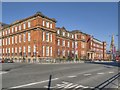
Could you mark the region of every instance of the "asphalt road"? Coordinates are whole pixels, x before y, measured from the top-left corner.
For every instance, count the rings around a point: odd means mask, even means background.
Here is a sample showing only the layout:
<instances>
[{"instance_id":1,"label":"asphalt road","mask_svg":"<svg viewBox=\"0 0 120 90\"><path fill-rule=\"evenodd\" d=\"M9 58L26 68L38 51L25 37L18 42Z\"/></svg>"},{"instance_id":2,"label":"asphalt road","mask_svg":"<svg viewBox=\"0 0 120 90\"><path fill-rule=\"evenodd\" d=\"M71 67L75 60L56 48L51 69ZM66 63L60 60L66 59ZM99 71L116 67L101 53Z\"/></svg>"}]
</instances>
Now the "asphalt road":
<instances>
[{"instance_id":1,"label":"asphalt road","mask_svg":"<svg viewBox=\"0 0 120 90\"><path fill-rule=\"evenodd\" d=\"M85 63L67 64L19 64L14 63L12 64L3 64L2 66L2 70L0 74L2 75L2 86L3 90L5 90L17 88L46 88L46 90L47 90L49 82L49 78L51 74L52 78L51 76L51 88L66 90L66 88L71 88L74 90L81 90L87 88L93 88L97 86L103 82L107 80L118 73L119 72L119 68L117 65L111 64L103 64L89 63ZM107 86L107 88L118 88L118 80L115 80L114 82Z\"/></svg>"}]
</instances>

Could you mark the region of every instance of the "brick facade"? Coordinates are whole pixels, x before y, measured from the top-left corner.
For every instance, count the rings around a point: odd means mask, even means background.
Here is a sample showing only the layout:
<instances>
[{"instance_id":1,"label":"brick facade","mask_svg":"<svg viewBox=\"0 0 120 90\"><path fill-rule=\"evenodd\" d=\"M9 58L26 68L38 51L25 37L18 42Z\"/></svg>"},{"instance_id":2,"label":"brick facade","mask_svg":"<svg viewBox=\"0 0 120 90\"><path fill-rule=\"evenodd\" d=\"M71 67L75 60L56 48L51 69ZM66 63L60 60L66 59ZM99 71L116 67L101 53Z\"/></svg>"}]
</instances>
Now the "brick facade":
<instances>
[{"instance_id":1,"label":"brick facade","mask_svg":"<svg viewBox=\"0 0 120 90\"><path fill-rule=\"evenodd\" d=\"M49 18L41 13L42 12L37 12L36 14L27 18L23 19L19 21L15 21L15 22L7 26L6 26L2 29L0 31L2 31L2 37L0 37L2 41L2 57L3 59L8 58L21 61L24 59L28 62L33 62L42 59L49 59L66 58L70 57L72 59L76 58L75 57L79 59L99 59L98 57L102 58L100 59L105 59L106 47L106 43L104 42L102 42L96 39L91 37L90 35L77 30L70 31L65 29L64 27L60 28L56 27L56 20L53 18ZM95 54L90 57L90 53L93 52L93 50ZM98 47L94 46L97 45ZM95 49L95 50L92 49L96 48Z\"/></svg>"}]
</instances>

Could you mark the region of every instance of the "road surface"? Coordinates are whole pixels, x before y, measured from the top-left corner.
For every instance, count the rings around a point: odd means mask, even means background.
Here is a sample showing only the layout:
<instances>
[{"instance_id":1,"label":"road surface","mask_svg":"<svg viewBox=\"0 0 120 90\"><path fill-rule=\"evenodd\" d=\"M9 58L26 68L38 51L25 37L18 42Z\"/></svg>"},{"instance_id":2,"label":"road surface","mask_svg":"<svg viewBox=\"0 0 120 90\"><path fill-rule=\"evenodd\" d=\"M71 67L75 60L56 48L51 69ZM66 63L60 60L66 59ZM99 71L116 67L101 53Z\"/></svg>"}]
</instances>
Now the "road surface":
<instances>
[{"instance_id":1,"label":"road surface","mask_svg":"<svg viewBox=\"0 0 120 90\"><path fill-rule=\"evenodd\" d=\"M119 72L119 68L117 65L107 64L86 63L81 63L57 64L19 64L14 63L10 64L5 64L1 65L3 66L2 70L0 74L2 75L2 89L5 90L14 89L18 90L15 88L46 88L46 90L47 90L49 81L50 74L52 76L51 79L51 88L54 88L60 90L60 89L65 90L68 88L72 88L74 90L80 90L88 88L92 88L91 89L99 85L110 78L115 75ZM112 83L105 87L107 88L118 88L118 79L116 79L113 83Z\"/></svg>"}]
</instances>

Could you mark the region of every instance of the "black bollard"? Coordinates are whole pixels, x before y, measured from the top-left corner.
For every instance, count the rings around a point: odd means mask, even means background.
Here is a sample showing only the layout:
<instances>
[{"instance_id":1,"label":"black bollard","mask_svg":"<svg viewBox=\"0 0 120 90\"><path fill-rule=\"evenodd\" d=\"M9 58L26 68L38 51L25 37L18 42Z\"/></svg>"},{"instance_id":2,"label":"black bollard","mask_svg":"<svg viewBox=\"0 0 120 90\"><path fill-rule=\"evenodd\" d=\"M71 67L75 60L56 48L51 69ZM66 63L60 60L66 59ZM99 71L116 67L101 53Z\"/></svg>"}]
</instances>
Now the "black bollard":
<instances>
[{"instance_id":1,"label":"black bollard","mask_svg":"<svg viewBox=\"0 0 120 90\"><path fill-rule=\"evenodd\" d=\"M48 90L50 90L51 85L51 81L52 75L50 75L49 80L48 86Z\"/></svg>"}]
</instances>

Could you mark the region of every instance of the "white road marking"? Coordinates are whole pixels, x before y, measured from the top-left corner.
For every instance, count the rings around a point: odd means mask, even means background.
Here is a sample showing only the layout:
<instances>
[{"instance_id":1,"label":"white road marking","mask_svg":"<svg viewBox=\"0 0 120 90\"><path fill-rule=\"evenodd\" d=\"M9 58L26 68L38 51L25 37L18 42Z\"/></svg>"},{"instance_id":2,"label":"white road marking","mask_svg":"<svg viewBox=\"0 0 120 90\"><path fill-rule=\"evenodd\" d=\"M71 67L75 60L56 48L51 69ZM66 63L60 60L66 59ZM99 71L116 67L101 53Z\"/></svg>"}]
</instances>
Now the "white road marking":
<instances>
[{"instance_id":1,"label":"white road marking","mask_svg":"<svg viewBox=\"0 0 120 90\"><path fill-rule=\"evenodd\" d=\"M75 76L68 76L66 77L73 78L77 76Z\"/></svg>"},{"instance_id":2,"label":"white road marking","mask_svg":"<svg viewBox=\"0 0 120 90\"><path fill-rule=\"evenodd\" d=\"M62 90L66 89L75 88L73 89L86 88L90 88L88 86L78 85L79 84L74 84L70 82L63 82L60 84L56 84L56 85L49 88L53 88L62 88L60 89L65 88ZM48 86L43 86L46 88L48 88Z\"/></svg>"},{"instance_id":3,"label":"white road marking","mask_svg":"<svg viewBox=\"0 0 120 90\"><path fill-rule=\"evenodd\" d=\"M73 88L77 86L78 86L78 84L74 84L76 85L73 85L67 88Z\"/></svg>"},{"instance_id":4,"label":"white road marking","mask_svg":"<svg viewBox=\"0 0 120 90\"><path fill-rule=\"evenodd\" d=\"M115 73L111 71L112 72L107 72L110 73Z\"/></svg>"},{"instance_id":5,"label":"white road marking","mask_svg":"<svg viewBox=\"0 0 120 90\"><path fill-rule=\"evenodd\" d=\"M69 83L69 84L64 87L65 88L69 88L72 84L73 86L73 83Z\"/></svg>"},{"instance_id":6,"label":"white road marking","mask_svg":"<svg viewBox=\"0 0 120 90\"><path fill-rule=\"evenodd\" d=\"M103 73L96 73L100 75L105 74Z\"/></svg>"},{"instance_id":7,"label":"white road marking","mask_svg":"<svg viewBox=\"0 0 120 90\"><path fill-rule=\"evenodd\" d=\"M37 82L26 84L13 87L9 87L12 89L13 88L19 88L29 86L39 84L41 84L49 81L49 80L45 80L43 81ZM60 78L55 78L50 80L52 80L52 81L57 80Z\"/></svg>"},{"instance_id":8,"label":"white road marking","mask_svg":"<svg viewBox=\"0 0 120 90\"><path fill-rule=\"evenodd\" d=\"M1 73L0 71L0 75L3 74L8 73L3 71Z\"/></svg>"},{"instance_id":9,"label":"white road marking","mask_svg":"<svg viewBox=\"0 0 120 90\"><path fill-rule=\"evenodd\" d=\"M89 76L93 74L91 74L84 74L84 76Z\"/></svg>"},{"instance_id":10,"label":"white road marking","mask_svg":"<svg viewBox=\"0 0 120 90\"><path fill-rule=\"evenodd\" d=\"M88 87L92 89L95 87Z\"/></svg>"},{"instance_id":11,"label":"white road marking","mask_svg":"<svg viewBox=\"0 0 120 90\"><path fill-rule=\"evenodd\" d=\"M88 88L88 86L78 85L79 86L75 87L75 89L82 88Z\"/></svg>"}]
</instances>

